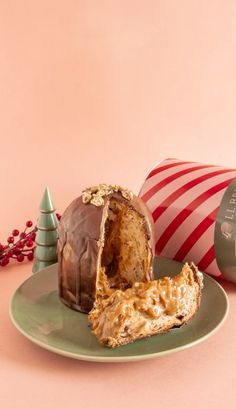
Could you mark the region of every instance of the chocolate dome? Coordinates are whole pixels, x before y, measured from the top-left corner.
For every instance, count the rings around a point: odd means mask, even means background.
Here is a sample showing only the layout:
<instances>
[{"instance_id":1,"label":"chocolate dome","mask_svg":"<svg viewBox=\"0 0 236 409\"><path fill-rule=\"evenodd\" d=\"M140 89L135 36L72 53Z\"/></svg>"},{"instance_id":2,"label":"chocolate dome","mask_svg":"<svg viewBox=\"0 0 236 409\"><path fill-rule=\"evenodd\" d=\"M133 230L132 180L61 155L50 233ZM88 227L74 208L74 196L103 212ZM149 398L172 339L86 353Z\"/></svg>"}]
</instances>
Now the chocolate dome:
<instances>
[{"instance_id":1,"label":"chocolate dome","mask_svg":"<svg viewBox=\"0 0 236 409\"><path fill-rule=\"evenodd\" d=\"M116 288L125 289L131 287L134 282L145 282L153 279L152 265L154 252L154 233L152 215L144 202L129 190L116 186L103 184L84 190L82 195L74 200L67 208L61 218L58 228L59 239L57 248L59 272L59 293L61 300L71 308L84 312L88 312L92 309L95 298L100 291L104 292L110 288Z\"/></svg>"}]
</instances>

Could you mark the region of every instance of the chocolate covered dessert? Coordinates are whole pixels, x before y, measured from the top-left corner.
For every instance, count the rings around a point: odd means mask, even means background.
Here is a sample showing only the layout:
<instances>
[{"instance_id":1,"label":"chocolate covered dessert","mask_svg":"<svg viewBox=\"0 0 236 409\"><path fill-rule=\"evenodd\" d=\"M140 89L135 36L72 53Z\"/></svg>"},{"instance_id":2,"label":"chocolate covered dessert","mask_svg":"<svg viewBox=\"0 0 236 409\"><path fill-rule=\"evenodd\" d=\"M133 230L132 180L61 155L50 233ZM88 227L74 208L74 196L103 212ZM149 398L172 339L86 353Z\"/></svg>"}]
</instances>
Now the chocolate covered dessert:
<instances>
[{"instance_id":1,"label":"chocolate covered dessert","mask_svg":"<svg viewBox=\"0 0 236 409\"><path fill-rule=\"evenodd\" d=\"M152 217L145 203L129 190L116 185L101 184L84 190L81 196L74 200L67 208L61 218L58 228L58 241L59 293L61 300L70 307L79 311L88 312L92 309L95 299L102 297L107 297L115 290L126 290L136 283L141 282L145 283L153 279L152 265L154 253L154 238Z\"/></svg>"},{"instance_id":2,"label":"chocolate covered dessert","mask_svg":"<svg viewBox=\"0 0 236 409\"><path fill-rule=\"evenodd\" d=\"M110 347L117 347L145 337L165 332L173 328L179 327L188 322L198 310L201 298L201 291L203 287L203 276L194 264L185 264L181 272L173 278L167 277L154 281L153 272L154 243L153 222L152 217L144 202L130 191L119 186L102 184L84 190L81 195L70 204L62 216L58 228L58 243L59 293L61 300L70 307L76 310L89 313L89 319L93 332L100 343Z\"/></svg>"}]
</instances>

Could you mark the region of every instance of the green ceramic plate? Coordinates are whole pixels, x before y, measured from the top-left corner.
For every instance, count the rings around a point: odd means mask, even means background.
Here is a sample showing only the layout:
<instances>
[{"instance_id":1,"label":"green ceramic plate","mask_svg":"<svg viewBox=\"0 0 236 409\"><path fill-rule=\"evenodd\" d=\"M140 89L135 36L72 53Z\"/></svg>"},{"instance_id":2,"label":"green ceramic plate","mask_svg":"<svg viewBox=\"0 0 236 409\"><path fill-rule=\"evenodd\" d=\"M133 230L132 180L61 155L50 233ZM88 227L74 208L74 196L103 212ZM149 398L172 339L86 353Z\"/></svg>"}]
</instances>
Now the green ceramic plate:
<instances>
[{"instance_id":1,"label":"green ceramic plate","mask_svg":"<svg viewBox=\"0 0 236 409\"><path fill-rule=\"evenodd\" d=\"M57 263L29 277L16 291L12 298L10 308L10 315L13 323L22 334L38 345L53 352L76 359L91 361L111 362L134 361L153 358L175 352L197 344L211 335L221 326L227 315L228 309L228 303L226 294L219 284L209 276L204 275L204 287L200 309L193 319L184 327L172 330L167 333L140 340L128 345L114 349L110 349L99 344L88 326L87 315L70 309L59 300L57 288ZM181 270L182 264L158 257L155 261L155 275L159 277L165 275L175 275Z\"/></svg>"}]
</instances>

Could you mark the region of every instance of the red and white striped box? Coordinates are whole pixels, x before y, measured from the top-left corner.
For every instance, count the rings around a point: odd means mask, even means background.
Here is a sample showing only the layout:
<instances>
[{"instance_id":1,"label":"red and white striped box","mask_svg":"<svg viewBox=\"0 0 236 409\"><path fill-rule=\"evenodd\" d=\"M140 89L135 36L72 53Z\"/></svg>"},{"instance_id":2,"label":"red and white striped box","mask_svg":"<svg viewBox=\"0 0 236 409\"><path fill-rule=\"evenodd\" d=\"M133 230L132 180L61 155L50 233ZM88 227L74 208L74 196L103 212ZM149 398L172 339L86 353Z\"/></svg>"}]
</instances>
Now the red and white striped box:
<instances>
[{"instance_id":1,"label":"red and white striped box","mask_svg":"<svg viewBox=\"0 0 236 409\"><path fill-rule=\"evenodd\" d=\"M179 160L175 159L166 159L155 167L148 175L138 195L146 202L152 213L155 225L156 243L156 254L179 261L193 261L203 271L215 276L223 276L232 281L236 282L236 173L236 169L231 169L224 167Z\"/></svg>"}]
</instances>

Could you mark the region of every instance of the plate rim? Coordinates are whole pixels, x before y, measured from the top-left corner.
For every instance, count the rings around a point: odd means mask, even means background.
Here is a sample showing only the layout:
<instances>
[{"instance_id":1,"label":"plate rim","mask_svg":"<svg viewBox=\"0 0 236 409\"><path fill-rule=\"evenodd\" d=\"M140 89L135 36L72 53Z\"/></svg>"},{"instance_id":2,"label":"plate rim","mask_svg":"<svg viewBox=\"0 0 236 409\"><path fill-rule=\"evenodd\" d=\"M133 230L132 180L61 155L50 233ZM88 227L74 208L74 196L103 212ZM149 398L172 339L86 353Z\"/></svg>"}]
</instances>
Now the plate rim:
<instances>
[{"instance_id":1,"label":"plate rim","mask_svg":"<svg viewBox=\"0 0 236 409\"><path fill-rule=\"evenodd\" d=\"M200 338L186 344L173 348L163 351L156 352L148 354L132 355L122 356L118 357L95 356L70 352L66 350L58 348L54 346L48 345L30 335L21 328L16 321L12 313L14 299L16 294L23 285L33 277L40 273L51 268L58 263L55 263L31 275L18 286L14 292L10 299L9 306L9 315L12 323L19 332L26 338L35 344L40 347L56 354L62 356L78 360L81 360L91 362L114 363L128 362L132 362L153 359L179 352L187 349L199 344L209 338L213 335L222 327L226 320L228 316L229 310L229 302L227 294L223 287L212 277L204 272L203 274L205 279L205 277L214 283L214 285L218 286L224 296L226 307L223 317L219 323L209 332Z\"/></svg>"}]
</instances>

